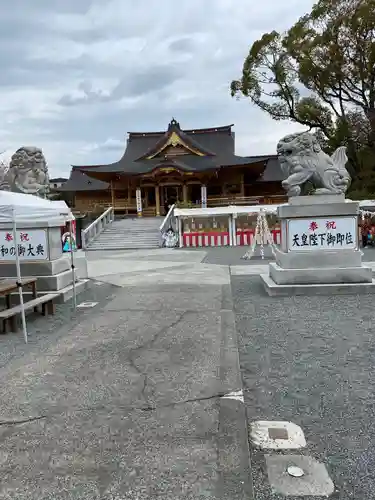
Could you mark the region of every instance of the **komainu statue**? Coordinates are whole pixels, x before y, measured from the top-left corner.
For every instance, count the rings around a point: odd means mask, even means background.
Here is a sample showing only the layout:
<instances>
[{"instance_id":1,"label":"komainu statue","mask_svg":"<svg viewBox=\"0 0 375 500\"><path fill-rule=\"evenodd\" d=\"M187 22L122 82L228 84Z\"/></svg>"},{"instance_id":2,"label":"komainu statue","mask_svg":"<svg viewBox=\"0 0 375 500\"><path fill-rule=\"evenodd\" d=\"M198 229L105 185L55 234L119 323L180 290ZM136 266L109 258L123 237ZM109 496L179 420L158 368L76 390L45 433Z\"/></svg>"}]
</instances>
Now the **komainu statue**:
<instances>
[{"instance_id":1,"label":"komainu statue","mask_svg":"<svg viewBox=\"0 0 375 500\"><path fill-rule=\"evenodd\" d=\"M301 195L301 186L307 181L311 181L317 189L312 193L316 195L323 194L345 194L350 184L351 179L345 167L348 160L346 153L346 147L340 147L335 151L331 157L322 150L315 136L308 132L290 134L280 140L277 146L277 151L281 167L283 172L287 177L282 183L284 189L286 190L289 197Z\"/></svg>"},{"instance_id":2,"label":"komainu statue","mask_svg":"<svg viewBox=\"0 0 375 500\"><path fill-rule=\"evenodd\" d=\"M49 178L46 160L41 149L34 147L21 147L12 155L7 176L11 191L18 192L46 197L49 190Z\"/></svg>"},{"instance_id":3,"label":"komainu statue","mask_svg":"<svg viewBox=\"0 0 375 500\"><path fill-rule=\"evenodd\" d=\"M8 174L11 155L9 151L2 151L0 154L0 191L10 191L10 186L8 180Z\"/></svg>"}]
</instances>

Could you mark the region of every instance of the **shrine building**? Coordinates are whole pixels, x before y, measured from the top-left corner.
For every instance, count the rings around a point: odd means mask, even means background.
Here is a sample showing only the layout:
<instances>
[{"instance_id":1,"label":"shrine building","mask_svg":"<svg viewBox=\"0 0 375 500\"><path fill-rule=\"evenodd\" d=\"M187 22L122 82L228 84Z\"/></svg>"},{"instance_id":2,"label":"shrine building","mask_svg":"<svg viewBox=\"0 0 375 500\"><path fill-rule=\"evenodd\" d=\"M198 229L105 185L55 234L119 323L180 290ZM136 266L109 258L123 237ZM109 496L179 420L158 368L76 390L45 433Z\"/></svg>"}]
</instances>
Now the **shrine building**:
<instances>
[{"instance_id":1,"label":"shrine building","mask_svg":"<svg viewBox=\"0 0 375 500\"><path fill-rule=\"evenodd\" d=\"M165 132L132 132L128 134L126 149L121 159L114 163L108 164L73 166L69 180L58 190L62 192L69 193L73 209L79 212L90 212L103 210L112 206L117 213L151 216L164 215L169 205L176 203L179 207L218 206L238 204L245 205L279 203L287 200L281 183L284 178L276 155L250 156L239 156L235 154L235 135L232 129L233 125L202 129L182 130L178 122L173 119Z\"/></svg>"}]
</instances>

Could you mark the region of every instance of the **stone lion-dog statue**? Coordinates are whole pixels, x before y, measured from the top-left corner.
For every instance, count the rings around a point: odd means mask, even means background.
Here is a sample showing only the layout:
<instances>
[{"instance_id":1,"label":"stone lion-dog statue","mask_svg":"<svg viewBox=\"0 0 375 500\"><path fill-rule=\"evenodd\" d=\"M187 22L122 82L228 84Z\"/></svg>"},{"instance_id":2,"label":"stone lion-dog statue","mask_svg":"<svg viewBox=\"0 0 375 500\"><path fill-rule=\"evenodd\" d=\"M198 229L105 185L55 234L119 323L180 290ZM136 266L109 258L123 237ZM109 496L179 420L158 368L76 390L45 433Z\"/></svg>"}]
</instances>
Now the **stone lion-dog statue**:
<instances>
[{"instance_id":1,"label":"stone lion-dog statue","mask_svg":"<svg viewBox=\"0 0 375 500\"><path fill-rule=\"evenodd\" d=\"M350 184L351 180L350 176L345 166L348 160L345 146L340 147L330 156L323 151L316 137L312 134L308 132L289 134L281 139L277 146L277 152L281 168L286 178L282 183L284 189L286 190L288 197L299 196L301 193L301 186L307 181L311 181L316 188L313 195L336 194L345 194Z\"/></svg>"}]
</instances>

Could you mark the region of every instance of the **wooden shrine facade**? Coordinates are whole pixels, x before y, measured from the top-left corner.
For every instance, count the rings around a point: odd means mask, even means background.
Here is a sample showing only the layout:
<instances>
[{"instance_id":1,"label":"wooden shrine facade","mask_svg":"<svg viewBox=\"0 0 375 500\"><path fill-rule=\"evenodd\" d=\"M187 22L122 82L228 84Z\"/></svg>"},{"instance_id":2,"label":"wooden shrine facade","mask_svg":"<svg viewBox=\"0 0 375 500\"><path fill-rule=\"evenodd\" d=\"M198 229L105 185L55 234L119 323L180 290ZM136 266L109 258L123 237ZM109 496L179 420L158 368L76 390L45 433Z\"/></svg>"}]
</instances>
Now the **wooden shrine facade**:
<instances>
[{"instance_id":1,"label":"wooden shrine facade","mask_svg":"<svg viewBox=\"0 0 375 500\"><path fill-rule=\"evenodd\" d=\"M234 204L277 203L284 201L285 197L281 184L283 177L276 155L264 156L243 157L235 155L235 140L232 125L208 129L182 130L176 121L172 120L165 132L129 133L126 149L121 159L116 163L105 165L73 166L70 178L60 191L71 193L73 208L80 212L97 211L113 206L115 210L126 214L135 213L139 215L164 215L170 204L177 203L180 207L215 206Z\"/></svg>"}]
</instances>

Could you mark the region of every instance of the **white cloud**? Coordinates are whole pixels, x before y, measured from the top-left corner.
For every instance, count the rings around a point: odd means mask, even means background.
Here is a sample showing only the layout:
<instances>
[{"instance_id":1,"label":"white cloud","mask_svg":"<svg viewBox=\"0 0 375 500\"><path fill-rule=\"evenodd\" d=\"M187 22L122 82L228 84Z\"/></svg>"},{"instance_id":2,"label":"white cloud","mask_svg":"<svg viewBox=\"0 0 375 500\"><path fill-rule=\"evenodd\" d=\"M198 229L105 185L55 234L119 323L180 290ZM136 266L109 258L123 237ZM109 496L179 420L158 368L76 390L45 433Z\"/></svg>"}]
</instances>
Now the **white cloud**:
<instances>
[{"instance_id":1,"label":"white cloud","mask_svg":"<svg viewBox=\"0 0 375 500\"><path fill-rule=\"evenodd\" d=\"M244 155L273 153L279 136L301 128L287 122L277 123L247 102L231 99L228 86L231 80L240 76L243 60L252 42L265 31L282 30L312 7L313 0L290 0L286 3L267 0L245 4L231 0L185 0L177 5L171 0L92 0L40 0L31 3L26 0L13 0L11 4L5 2L1 9L3 25L0 41L8 49L1 54L0 107L2 122L0 133L0 150L14 150L23 145L36 145L44 150L52 176L68 175L71 163L102 163L119 160L129 130L148 131L164 129L173 115L187 129L235 123L237 152Z\"/></svg>"},{"instance_id":2,"label":"white cloud","mask_svg":"<svg viewBox=\"0 0 375 500\"><path fill-rule=\"evenodd\" d=\"M93 143L85 144L78 153L85 155L89 153L101 151L116 151L118 155L118 153L124 150L124 141L119 140L114 138L109 138L101 143Z\"/></svg>"}]
</instances>

